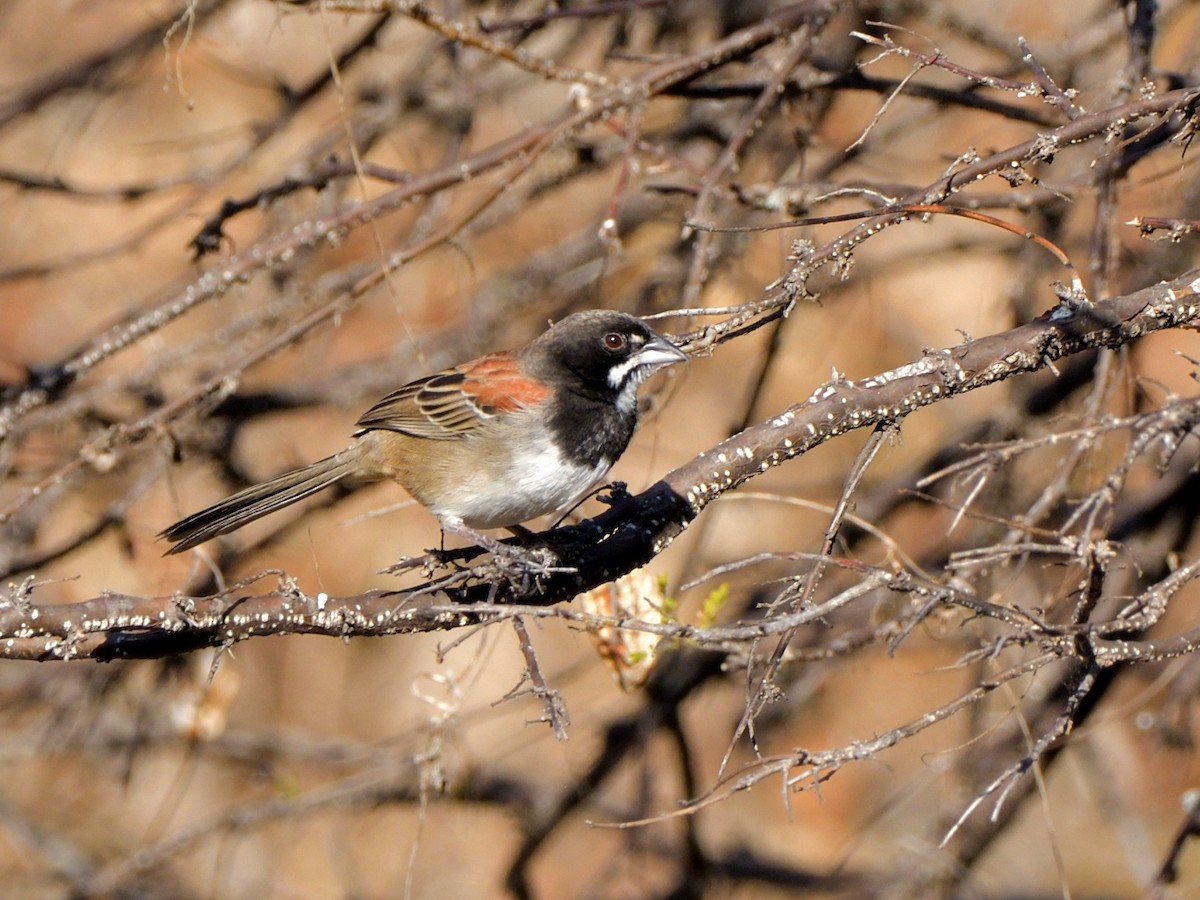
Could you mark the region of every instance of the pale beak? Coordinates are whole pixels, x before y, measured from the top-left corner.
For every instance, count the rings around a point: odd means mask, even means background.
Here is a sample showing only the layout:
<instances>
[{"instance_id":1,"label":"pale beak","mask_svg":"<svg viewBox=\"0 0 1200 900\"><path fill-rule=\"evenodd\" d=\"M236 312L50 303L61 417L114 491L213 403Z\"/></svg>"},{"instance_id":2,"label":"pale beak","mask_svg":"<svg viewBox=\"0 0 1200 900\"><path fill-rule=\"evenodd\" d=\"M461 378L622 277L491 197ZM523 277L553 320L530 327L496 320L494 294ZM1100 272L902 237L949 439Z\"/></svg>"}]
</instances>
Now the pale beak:
<instances>
[{"instance_id":1,"label":"pale beak","mask_svg":"<svg viewBox=\"0 0 1200 900\"><path fill-rule=\"evenodd\" d=\"M639 349L635 355L638 367L657 368L686 361L688 356L666 338L657 335Z\"/></svg>"},{"instance_id":2,"label":"pale beak","mask_svg":"<svg viewBox=\"0 0 1200 900\"><path fill-rule=\"evenodd\" d=\"M615 390L635 389L654 372L660 368L687 360L687 356L672 343L662 336L655 334L626 360L613 368L608 375L608 383Z\"/></svg>"}]
</instances>

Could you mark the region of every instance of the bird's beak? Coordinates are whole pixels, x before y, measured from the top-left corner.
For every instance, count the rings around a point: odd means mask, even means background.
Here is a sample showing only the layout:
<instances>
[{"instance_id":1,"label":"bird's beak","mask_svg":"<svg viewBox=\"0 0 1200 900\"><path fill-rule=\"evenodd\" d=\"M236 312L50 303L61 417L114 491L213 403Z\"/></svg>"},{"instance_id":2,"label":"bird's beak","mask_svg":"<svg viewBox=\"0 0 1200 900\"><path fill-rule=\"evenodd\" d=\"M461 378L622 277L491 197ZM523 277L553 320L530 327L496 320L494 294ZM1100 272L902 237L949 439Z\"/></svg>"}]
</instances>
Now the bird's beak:
<instances>
[{"instance_id":1,"label":"bird's beak","mask_svg":"<svg viewBox=\"0 0 1200 900\"><path fill-rule=\"evenodd\" d=\"M660 335L655 334L626 360L613 368L608 375L608 383L614 390L623 391L630 389L636 391L637 387L660 368L687 360L687 356L671 342Z\"/></svg>"},{"instance_id":2,"label":"bird's beak","mask_svg":"<svg viewBox=\"0 0 1200 900\"><path fill-rule=\"evenodd\" d=\"M688 356L666 338L656 335L638 350L636 356L638 367L657 368L686 361Z\"/></svg>"}]
</instances>

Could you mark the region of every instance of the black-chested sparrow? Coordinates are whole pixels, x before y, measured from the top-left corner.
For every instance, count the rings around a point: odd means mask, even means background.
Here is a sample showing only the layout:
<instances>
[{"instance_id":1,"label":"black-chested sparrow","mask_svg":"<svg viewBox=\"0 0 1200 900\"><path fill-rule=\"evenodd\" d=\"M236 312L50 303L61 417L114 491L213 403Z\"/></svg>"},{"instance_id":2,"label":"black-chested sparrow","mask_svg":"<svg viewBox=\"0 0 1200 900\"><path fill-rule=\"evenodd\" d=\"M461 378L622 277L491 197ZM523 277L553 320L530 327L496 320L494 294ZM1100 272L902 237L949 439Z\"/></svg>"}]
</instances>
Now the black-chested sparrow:
<instances>
[{"instance_id":1,"label":"black-chested sparrow","mask_svg":"<svg viewBox=\"0 0 1200 900\"><path fill-rule=\"evenodd\" d=\"M477 530L512 526L569 506L601 480L628 445L637 421L637 388L655 370L687 359L675 345L632 316L609 310L571 314L519 350L493 353L409 383L376 404L358 420L354 442L335 455L241 491L170 526L159 535L174 543L167 553L177 553L238 528L346 478L365 480L394 479L436 516L443 530L462 535L493 551L497 544Z\"/></svg>"}]
</instances>

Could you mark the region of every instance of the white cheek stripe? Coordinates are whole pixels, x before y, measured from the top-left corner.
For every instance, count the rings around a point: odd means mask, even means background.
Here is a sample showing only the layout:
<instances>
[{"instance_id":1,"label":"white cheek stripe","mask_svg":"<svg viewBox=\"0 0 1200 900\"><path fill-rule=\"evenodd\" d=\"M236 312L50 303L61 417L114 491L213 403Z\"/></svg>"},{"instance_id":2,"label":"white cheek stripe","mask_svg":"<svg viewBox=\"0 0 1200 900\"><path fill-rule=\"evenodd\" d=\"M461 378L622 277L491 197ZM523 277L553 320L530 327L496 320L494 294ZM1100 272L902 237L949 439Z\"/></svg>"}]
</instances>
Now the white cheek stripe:
<instances>
[{"instance_id":1,"label":"white cheek stripe","mask_svg":"<svg viewBox=\"0 0 1200 900\"><path fill-rule=\"evenodd\" d=\"M610 387L615 390L620 390L631 385L635 389L654 371L663 366L679 362L684 358L677 352L668 352L652 347L644 347L635 353L628 359L610 369L607 380Z\"/></svg>"},{"instance_id":2,"label":"white cheek stripe","mask_svg":"<svg viewBox=\"0 0 1200 900\"><path fill-rule=\"evenodd\" d=\"M621 389L630 373L634 372L645 362L638 353L623 362L611 368L608 374L607 380L610 387L615 390Z\"/></svg>"}]
</instances>

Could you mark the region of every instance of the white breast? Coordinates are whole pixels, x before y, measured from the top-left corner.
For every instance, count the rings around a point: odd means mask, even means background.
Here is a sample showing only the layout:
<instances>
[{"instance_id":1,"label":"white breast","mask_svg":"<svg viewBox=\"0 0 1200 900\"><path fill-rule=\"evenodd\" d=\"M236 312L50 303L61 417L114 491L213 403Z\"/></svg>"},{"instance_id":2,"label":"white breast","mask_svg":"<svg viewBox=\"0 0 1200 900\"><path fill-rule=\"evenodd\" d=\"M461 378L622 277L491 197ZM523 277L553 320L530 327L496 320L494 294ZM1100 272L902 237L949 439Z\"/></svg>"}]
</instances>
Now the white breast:
<instances>
[{"instance_id":1,"label":"white breast","mask_svg":"<svg viewBox=\"0 0 1200 900\"><path fill-rule=\"evenodd\" d=\"M519 524L539 516L569 508L606 475L611 466L605 463L595 466L584 466L566 461L548 436L543 440L525 443L521 450L506 460L489 459L463 480L459 489L450 491L429 509L436 515L454 518L475 529L487 529Z\"/></svg>"}]
</instances>

